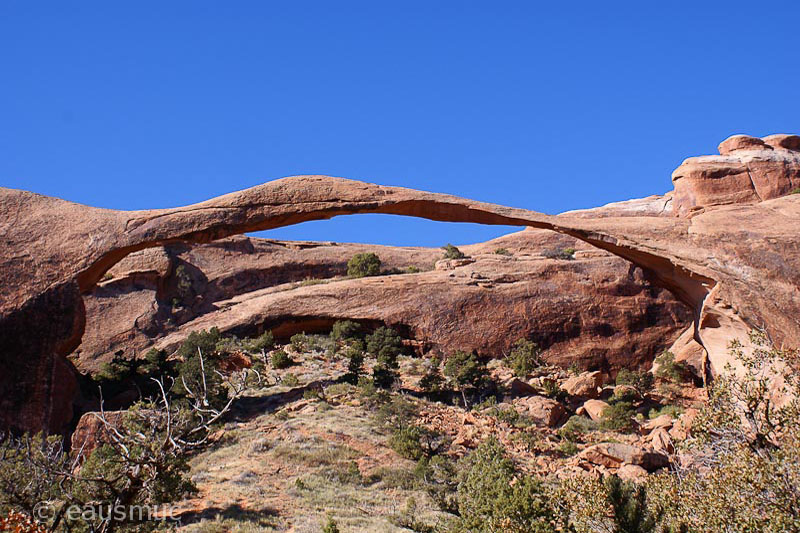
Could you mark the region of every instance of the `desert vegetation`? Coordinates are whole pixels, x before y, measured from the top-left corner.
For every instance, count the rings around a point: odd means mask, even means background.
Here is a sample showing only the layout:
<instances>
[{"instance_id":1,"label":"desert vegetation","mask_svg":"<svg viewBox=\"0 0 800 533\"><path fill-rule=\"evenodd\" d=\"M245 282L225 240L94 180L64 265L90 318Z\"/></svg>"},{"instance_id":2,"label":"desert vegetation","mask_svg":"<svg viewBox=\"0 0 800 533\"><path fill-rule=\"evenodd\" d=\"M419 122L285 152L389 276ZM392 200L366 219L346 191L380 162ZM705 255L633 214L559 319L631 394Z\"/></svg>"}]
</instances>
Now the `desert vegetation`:
<instances>
[{"instance_id":1,"label":"desert vegetation","mask_svg":"<svg viewBox=\"0 0 800 533\"><path fill-rule=\"evenodd\" d=\"M103 395L135 388L141 397L126 410L93 412L93 438L73 439L71 448L59 437L41 435L5 436L0 451L0 504L3 528L14 531L281 531L293 525L315 531L546 532L793 532L799 525L800 444L796 353L771 347L763 335L753 333L754 353L733 342L730 355L745 371L715 378L705 401L688 377L691 371L668 352L657 356L656 371L620 370L615 385L584 387L594 372L570 372L547 365L541 348L525 338L515 342L504 359L490 361L466 350L421 358L410 353L399 331L385 325L373 329L353 321L336 321L327 335L297 334L286 344L276 343L269 332L247 340L223 335L218 329L192 333L173 355L153 350L140 360L112 359L95 380ZM111 506L175 504L180 510L180 523L106 518L89 523L66 513L71 506L98 502ZM251 503L225 510L206 500L209 496ZM47 502L53 512L47 520L36 522L36 503ZM673 395L660 395L663 386L672 386ZM199 505L209 512L190 511Z\"/></svg>"}]
</instances>

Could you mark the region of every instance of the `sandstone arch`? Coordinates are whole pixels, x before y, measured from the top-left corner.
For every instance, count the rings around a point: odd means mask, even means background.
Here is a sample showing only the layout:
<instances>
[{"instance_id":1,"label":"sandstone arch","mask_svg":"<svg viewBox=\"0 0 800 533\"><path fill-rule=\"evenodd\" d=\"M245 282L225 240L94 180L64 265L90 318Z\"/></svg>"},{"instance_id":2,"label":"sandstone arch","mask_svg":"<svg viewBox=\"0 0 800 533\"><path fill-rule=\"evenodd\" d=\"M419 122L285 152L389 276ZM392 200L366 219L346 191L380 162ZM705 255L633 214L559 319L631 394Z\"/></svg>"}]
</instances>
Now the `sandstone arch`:
<instances>
[{"instance_id":1,"label":"sandstone arch","mask_svg":"<svg viewBox=\"0 0 800 533\"><path fill-rule=\"evenodd\" d=\"M304 176L281 179L194 205L175 209L127 212L93 208L22 191L2 189L0 279L5 290L0 297L0 370L6 376L0 384L0 423L28 429L43 427L60 430L69 414L63 400L73 390L63 358L78 344L83 331L84 312L80 294L90 289L111 266L133 251L176 241L206 242L223 237L348 214L383 213L420 217L441 221L527 226L565 233L615 254L649 271L655 280L689 304L696 313L696 339L706 347L713 365L726 357L716 334L711 342L704 341L704 328L739 332L749 326L767 325L778 339L797 346L800 334L800 298L797 294L798 250L796 223L800 218L800 197L783 197L753 205L724 205L691 218L633 217L582 218L568 215L554 216L443 195L323 176ZM706 320L711 316L726 316L726 321Z\"/></svg>"}]
</instances>

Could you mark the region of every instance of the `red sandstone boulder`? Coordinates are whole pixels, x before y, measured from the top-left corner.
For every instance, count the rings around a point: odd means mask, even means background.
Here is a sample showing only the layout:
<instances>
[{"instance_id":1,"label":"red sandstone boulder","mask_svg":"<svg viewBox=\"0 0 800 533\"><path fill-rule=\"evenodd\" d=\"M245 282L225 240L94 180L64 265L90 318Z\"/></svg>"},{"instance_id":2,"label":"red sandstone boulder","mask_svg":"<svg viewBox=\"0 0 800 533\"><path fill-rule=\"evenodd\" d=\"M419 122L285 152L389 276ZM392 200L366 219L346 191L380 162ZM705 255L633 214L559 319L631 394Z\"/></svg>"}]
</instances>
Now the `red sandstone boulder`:
<instances>
[{"instance_id":1,"label":"red sandstone boulder","mask_svg":"<svg viewBox=\"0 0 800 533\"><path fill-rule=\"evenodd\" d=\"M541 425L549 427L556 427L562 423L565 419L567 414L565 408L558 402L549 398L538 396L531 396L515 400L513 404L516 410L532 419L537 425Z\"/></svg>"},{"instance_id":2,"label":"red sandstone boulder","mask_svg":"<svg viewBox=\"0 0 800 533\"><path fill-rule=\"evenodd\" d=\"M595 421L602 421L604 412L609 406L608 402L596 399L587 400L582 406L584 412L590 418Z\"/></svg>"},{"instance_id":3,"label":"red sandstone boulder","mask_svg":"<svg viewBox=\"0 0 800 533\"><path fill-rule=\"evenodd\" d=\"M687 216L702 208L720 205L754 203L787 195L800 186L800 152L795 148L800 141L796 136L784 135L766 137L770 143L758 138L736 134L719 145L720 156L705 156L688 158L673 172L672 179L675 189L672 207L676 216ZM780 148L776 150L773 145Z\"/></svg>"},{"instance_id":4,"label":"red sandstone boulder","mask_svg":"<svg viewBox=\"0 0 800 533\"><path fill-rule=\"evenodd\" d=\"M599 390L603 381L602 373L599 371L585 372L569 378L562 383L561 387L565 392L571 396L586 398L597 398L599 395Z\"/></svg>"},{"instance_id":5,"label":"red sandstone boulder","mask_svg":"<svg viewBox=\"0 0 800 533\"><path fill-rule=\"evenodd\" d=\"M719 144L718 148L720 155L727 155L733 152L741 150L770 150L773 148L767 145L762 139L746 135L733 135Z\"/></svg>"},{"instance_id":6,"label":"red sandstone boulder","mask_svg":"<svg viewBox=\"0 0 800 533\"><path fill-rule=\"evenodd\" d=\"M589 447L579 453L578 458L587 462L613 469L617 469L626 464L638 466L650 472L668 466L669 458L664 454L645 450L636 446L620 443L601 443Z\"/></svg>"},{"instance_id":7,"label":"red sandstone boulder","mask_svg":"<svg viewBox=\"0 0 800 533\"><path fill-rule=\"evenodd\" d=\"M800 151L800 136L789 134L773 134L763 138L763 141L768 145L776 149L782 149L796 151Z\"/></svg>"}]
</instances>

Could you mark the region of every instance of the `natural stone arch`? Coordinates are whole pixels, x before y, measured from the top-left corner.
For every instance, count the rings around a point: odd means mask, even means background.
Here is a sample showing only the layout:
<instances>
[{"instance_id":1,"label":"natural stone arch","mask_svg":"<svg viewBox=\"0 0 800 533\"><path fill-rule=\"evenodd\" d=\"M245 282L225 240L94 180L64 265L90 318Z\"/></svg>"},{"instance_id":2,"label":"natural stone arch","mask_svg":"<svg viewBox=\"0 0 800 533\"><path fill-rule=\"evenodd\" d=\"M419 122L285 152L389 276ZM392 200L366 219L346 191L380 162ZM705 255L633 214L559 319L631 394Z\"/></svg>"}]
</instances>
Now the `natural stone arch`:
<instances>
[{"instance_id":1,"label":"natural stone arch","mask_svg":"<svg viewBox=\"0 0 800 533\"><path fill-rule=\"evenodd\" d=\"M63 357L79 344L85 320L80 294L90 290L110 267L132 252L177 241L202 243L229 236L350 214L382 213L412 216L441 221L534 227L567 234L628 260L649 272L655 282L672 291L696 312L696 324L701 325L708 293L720 282L734 281L724 290L715 290L714 306L723 308L747 293L758 294L757 287L737 286L736 279L708 257L719 251L742 263L730 249L715 250L710 242L685 243L694 220L658 217L587 218L545 215L531 211L466 200L452 196L322 176L285 178L183 208L127 212L93 208L21 191L0 189L0 198L5 208L0 224L0 235L7 244L0 259L0 279L7 291L0 295L0 367L9 376L0 386L0 424L12 422L10 417L19 417L23 428L49 427L56 430L64 421L64 406L54 410L54 398L62 398L70 386L57 380ZM779 199L769 208L784 216L797 216L800 204ZM751 209L747 216L759 218L759 206L726 206L715 211L716 215L731 209ZM744 322L735 310L726 314L739 330ZM782 233L772 244L780 249L787 237ZM793 341L800 337L800 324L788 334ZM45 388L23 385L38 380L47 382ZM758 305L750 321L759 322ZM703 344L702 332L697 331L696 339ZM718 349L708 347L713 359Z\"/></svg>"}]
</instances>

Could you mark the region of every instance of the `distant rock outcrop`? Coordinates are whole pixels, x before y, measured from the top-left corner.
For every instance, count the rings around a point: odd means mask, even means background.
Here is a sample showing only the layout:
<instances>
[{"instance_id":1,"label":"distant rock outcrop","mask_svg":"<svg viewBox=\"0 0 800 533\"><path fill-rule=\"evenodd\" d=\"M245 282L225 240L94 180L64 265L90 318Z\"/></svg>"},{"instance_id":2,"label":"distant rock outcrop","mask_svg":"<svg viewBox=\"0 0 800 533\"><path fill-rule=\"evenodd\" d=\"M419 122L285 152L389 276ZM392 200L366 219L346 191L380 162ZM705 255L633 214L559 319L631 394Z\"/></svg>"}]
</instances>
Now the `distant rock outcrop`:
<instances>
[{"instance_id":1,"label":"distant rock outcrop","mask_svg":"<svg viewBox=\"0 0 800 533\"><path fill-rule=\"evenodd\" d=\"M701 209L713 206L731 204L754 203L783 196L800 187L800 135L771 135L762 139L743 135L733 135L719 145L720 156L689 157L673 173L672 178L675 189L673 208L675 214L679 216L690 215Z\"/></svg>"},{"instance_id":2,"label":"distant rock outcrop","mask_svg":"<svg viewBox=\"0 0 800 533\"><path fill-rule=\"evenodd\" d=\"M671 291L695 312L695 340L707 350L711 371L719 371L727 360L727 341L744 335L751 326L764 326L775 341L791 346L800 346L800 245L798 238L800 195L779 196L797 187L795 139L769 137L773 150L734 150L726 156L690 159L677 174L673 207L678 215L691 212L691 218L654 216L552 216L442 195L322 176L285 178L191 206L164 210L125 212L93 208L23 191L0 188L0 284L0 425L17 428L63 430L72 419L71 404L76 388L75 372L64 358L80 345L85 330L86 312L82 295L89 293L111 268L133 252L180 242L204 243L239 234L347 214L384 213L421 217L434 220L524 226L556 231L612 253L640 267L648 280Z\"/></svg>"}]
</instances>

